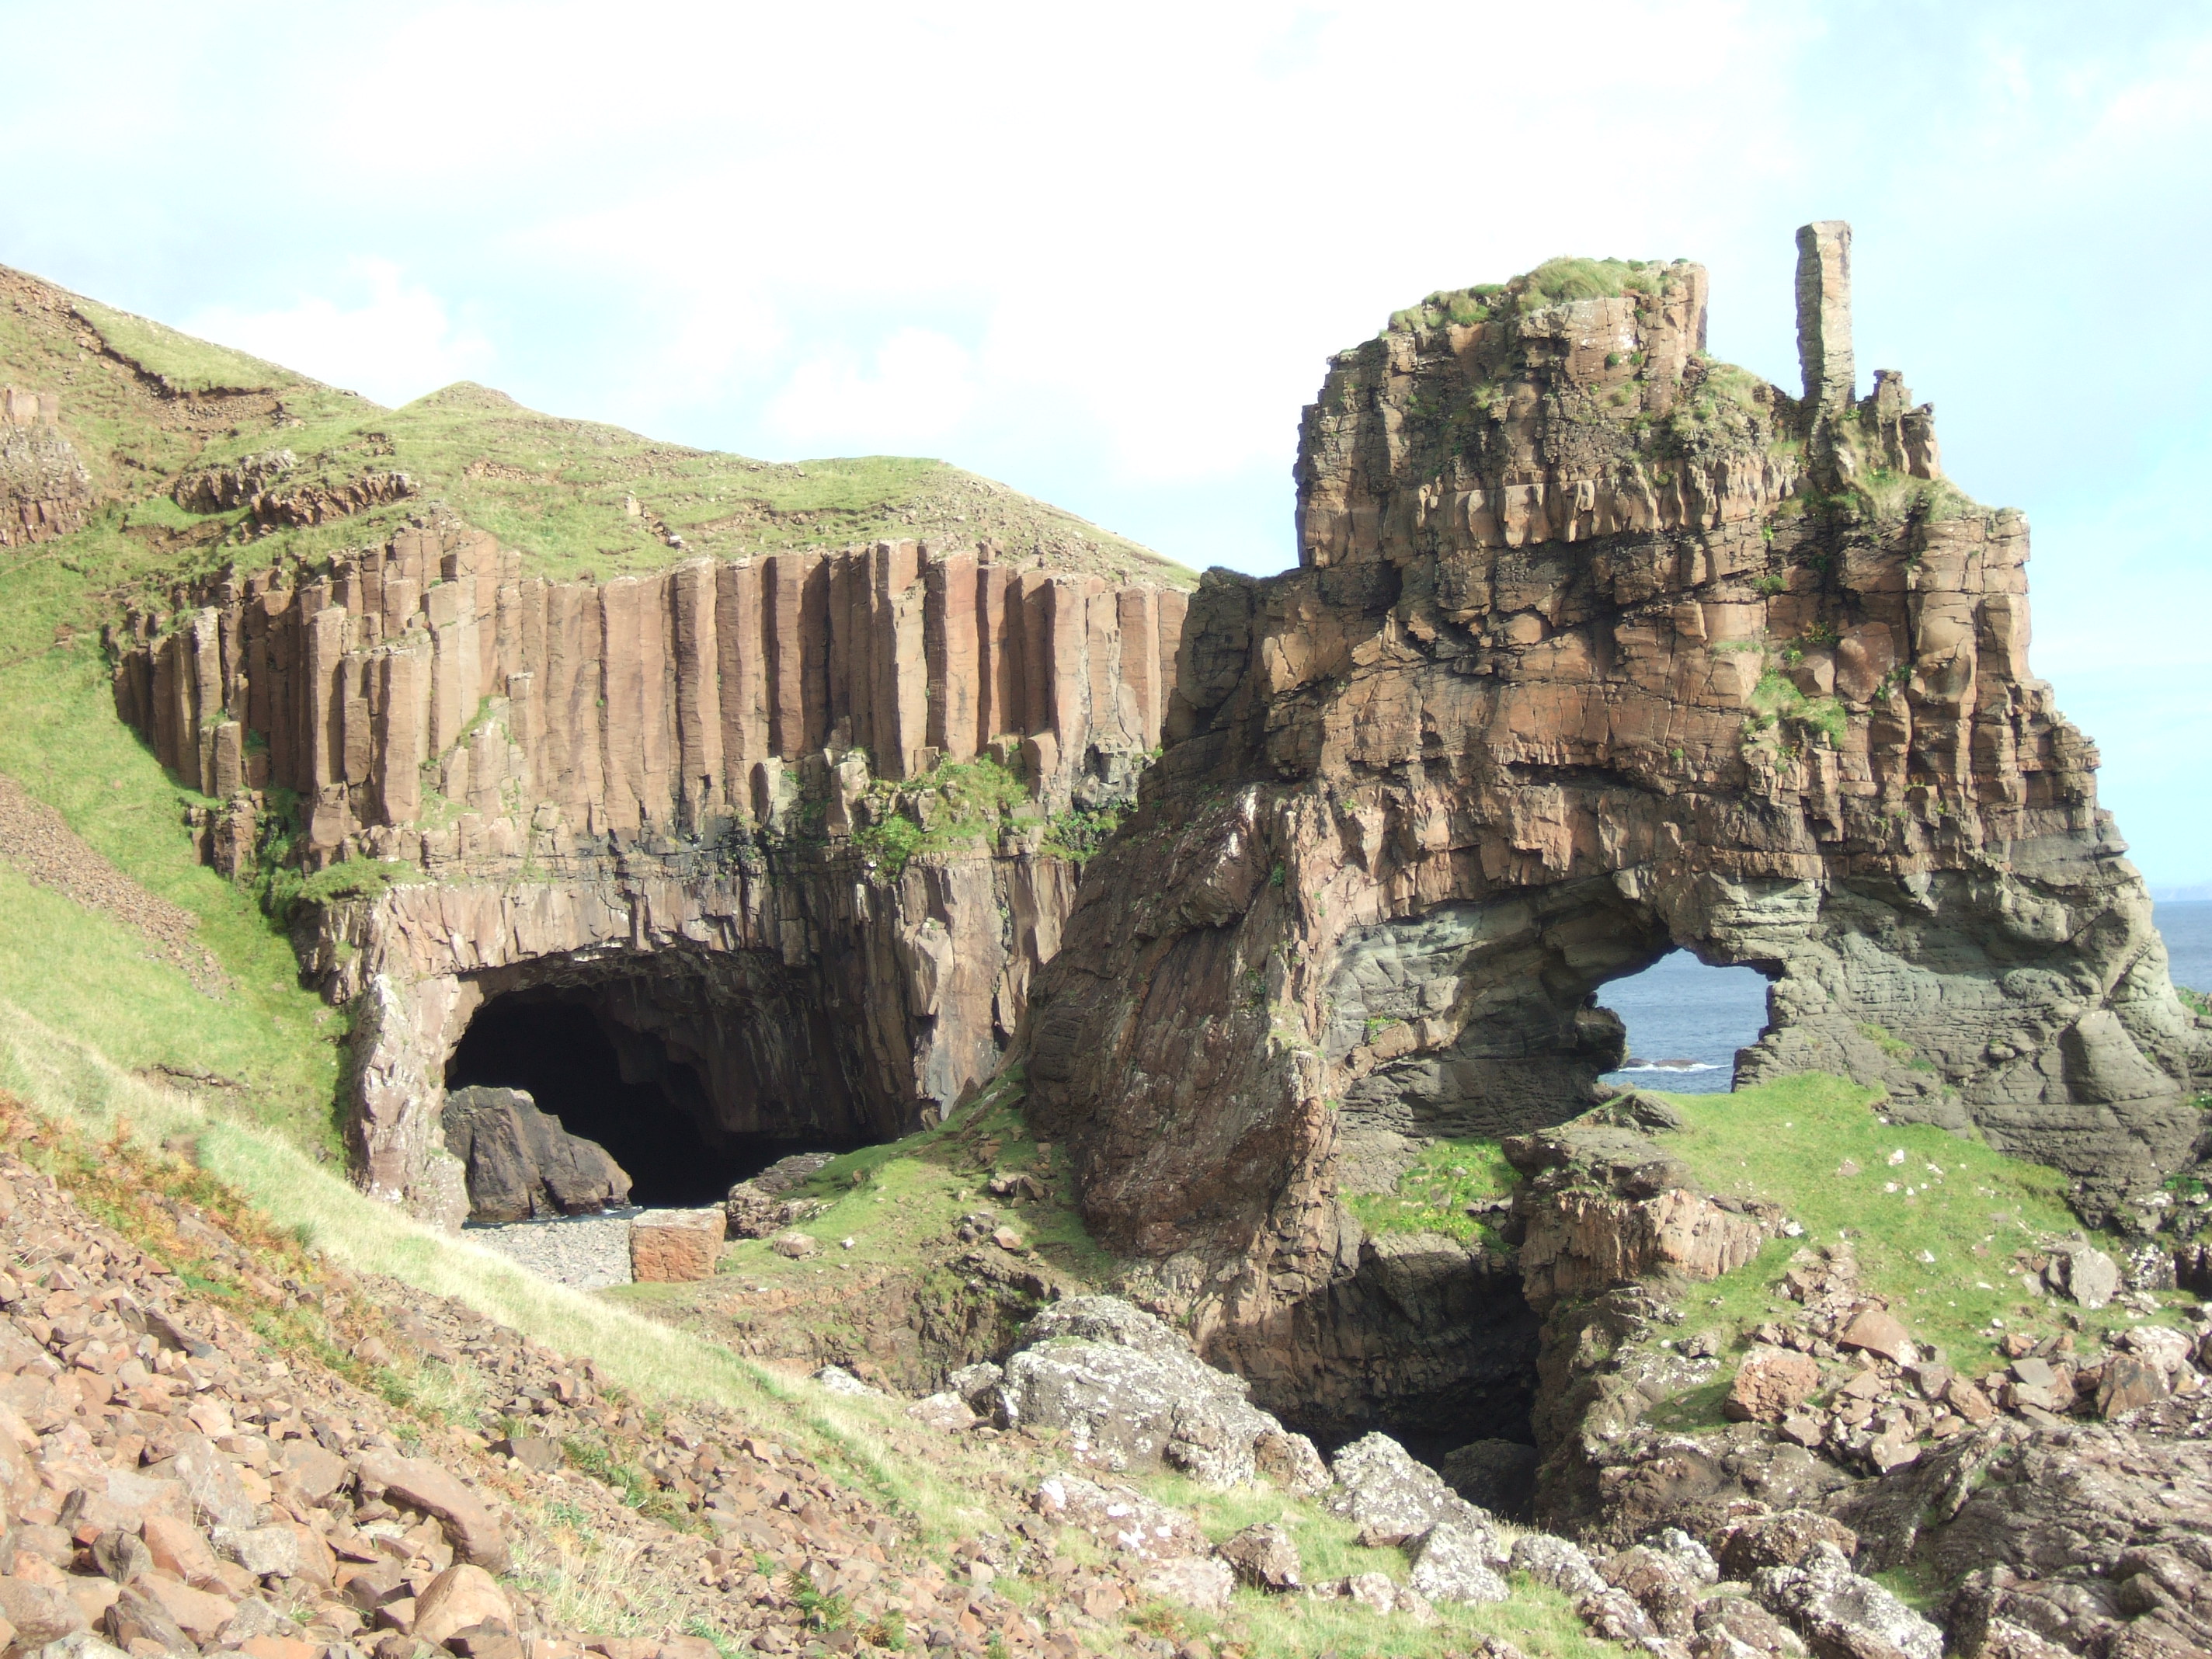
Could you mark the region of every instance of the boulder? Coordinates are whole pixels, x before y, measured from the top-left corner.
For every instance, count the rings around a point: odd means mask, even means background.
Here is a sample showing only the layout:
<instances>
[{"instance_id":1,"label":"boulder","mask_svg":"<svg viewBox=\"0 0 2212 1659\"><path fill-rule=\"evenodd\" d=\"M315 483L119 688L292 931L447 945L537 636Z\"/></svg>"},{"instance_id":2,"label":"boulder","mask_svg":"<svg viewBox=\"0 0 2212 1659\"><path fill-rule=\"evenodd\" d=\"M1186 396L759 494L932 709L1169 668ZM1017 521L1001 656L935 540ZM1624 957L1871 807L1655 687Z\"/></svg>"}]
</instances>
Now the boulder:
<instances>
[{"instance_id":1,"label":"boulder","mask_svg":"<svg viewBox=\"0 0 2212 1659\"><path fill-rule=\"evenodd\" d=\"M1060 1473L1048 1476L1040 1484L1032 1503L1040 1516L1051 1524L1079 1528L1105 1549L1158 1560L1206 1553L1206 1545L1193 1516L1159 1504L1125 1486L1107 1487L1076 1474Z\"/></svg>"},{"instance_id":2,"label":"boulder","mask_svg":"<svg viewBox=\"0 0 2212 1659\"><path fill-rule=\"evenodd\" d=\"M1218 1613L1226 1609L1237 1580L1230 1564L1217 1559L1182 1557L1152 1563L1139 1573L1136 1584L1142 1594L1205 1612Z\"/></svg>"},{"instance_id":3,"label":"boulder","mask_svg":"<svg viewBox=\"0 0 2212 1659\"><path fill-rule=\"evenodd\" d=\"M1361 1544L1370 1547L1401 1544L1442 1523L1459 1523L1487 1532L1491 1518L1455 1494L1436 1471L1413 1459L1394 1438L1374 1431L1340 1450L1331 1468L1337 1484L1324 1500L1334 1512L1349 1518L1358 1528Z\"/></svg>"},{"instance_id":4,"label":"boulder","mask_svg":"<svg viewBox=\"0 0 2212 1659\"><path fill-rule=\"evenodd\" d=\"M514 1615L511 1602L492 1576L480 1566L459 1562L436 1575L416 1599L411 1634L420 1642L441 1644L455 1632L495 1619L512 1630Z\"/></svg>"},{"instance_id":5,"label":"boulder","mask_svg":"<svg viewBox=\"0 0 2212 1659\"><path fill-rule=\"evenodd\" d=\"M1601 1593L1608 1588L1580 1545L1549 1534L1531 1532L1515 1539L1509 1557L1509 1568L1575 1601Z\"/></svg>"},{"instance_id":6,"label":"boulder","mask_svg":"<svg viewBox=\"0 0 2212 1659\"><path fill-rule=\"evenodd\" d=\"M1837 1346L1871 1352L1904 1365L1915 1363L1918 1356L1904 1324L1880 1306L1869 1305L1860 1310L1836 1338Z\"/></svg>"},{"instance_id":7,"label":"boulder","mask_svg":"<svg viewBox=\"0 0 2212 1659\"><path fill-rule=\"evenodd\" d=\"M2044 1273L2045 1282L2053 1292L2066 1296L2085 1309L2094 1310L2106 1305L2122 1287L2122 1273L2113 1257L2079 1240L2059 1247L2051 1252Z\"/></svg>"},{"instance_id":8,"label":"boulder","mask_svg":"<svg viewBox=\"0 0 2212 1659\"><path fill-rule=\"evenodd\" d=\"M1858 1537L1850 1528L1825 1515L1802 1509L1775 1511L1731 1526L1720 1540L1718 1559L1721 1571L1730 1579L1747 1579L1766 1567L1800 1565L1817 1544L1829 1544L1848 1559L1857 1553Z\"/></svg>"},{"instance_id":9,"label":"boulder","mask_svg":"<svg viewBox=\"0 0 2212 1659\"><path fill-rule=\"evenodd\" d=\"M1262 1477L1297 1497L1312 1497L1329 1486L1332 1479L1327 1465L1311 1440L1304 1434L1281 1430L1262 1433L1253 1443L1255 1470Z\"/></svg>"},{"instance_id":10,"label":"boulder","mask_svg":"<svg viewBox=\"0 0 2212 1659\"><path fill-rule=\"evenodd\" d=\"M1819 1364L1808 1355L1765 1344L1753 1346L1738 1369L1723 1404L1723 1414L1733 1421L1778 1423L1819 1389L1821 1379Z\"/></svg>"},{"instance_id":11,"label":"boulder","mask_svg":"<svg viewBox=\"0 0 2212 1659\"><path fill-rule=\"evenodd\" d=\"M1760 1605L1792 1625L1820 1659L1943 1659L1942 1632L1876 1582L1855 1572L1839 1548L1822 1542L1808 1552L1800 1565L1763 1568L1753 1579L1753 1592Z\"/></svg>"},{"instance_id":12,"label":"boulder","mask_svg":"<svg viewBox=\"0 0 2212 1659\"><path fill-rule=\"evenodd\" d=\"M1214 1486L1250 1481L1257 1472L1255 1447L1263 1437L1284 1433L1276 1419L1249 1405L1244 1381L1200 1362L1181 1336L1159 1320L1117 1297L1073 1297L1048 1307L1025 1327L997 1389L1000 1413L1009 1426L1032 1425L1065 1431L1073 1453L1085 1462L1116 1471L1164 1463Z\"/></svg>"},{"instance_id":13,"label":"boulder","mask_svg":"<svg viewBox=\"0 0 2212 1659\"><path fill-rule=\"evenodd\" d=\"M509 1554L503 1533L488 1507L450 1473L434 1462L372 1449L357 1453L352 1461L359 1483L366 1489L380 1489L401 1503L439 1518L455 1552L464 1562L495 1571L505 1571Z\"/></svg>"},{"instance_id":14,"label":"boulder","mask_svg":"<svg viewBox=\"0 0 2212 1659\"><path fill-rule=\"evenodd\" d=\"M740 1238L763 1238L811 1216L817 1206L806 1200L792 1197L792 1194L836 1156L827 1152L790 1155L729 1189L725 1203L730 1237Z\"/></svg>"},{"instance_id":15,"label":"boulder","mask_svg":"<svg viewBox=\"0 0 2212 1659\"><path fill-rule=\"evenodd\" d=\"M696 1281L712 1278L724 1238L726 1214L719 1206L696 1209L659 1209L642 1212L630 1221L629 1241L633 1279L639 1283Z\"/></svg>"},{"instance_id":16,"label":"boulder","mask_svg":"<svg viewBox=\"0 0 2212 1659\"><path fill-rule=\"evenodd\" d=\"M1263 1522L1245 1528L1218 1545L1216 1553L1231 1566L1239 1582L1256 1589L1279 1594L1301 1588L1300 1558L1295 1544L1284 1527Z\"/></svg>"},{"instance_id":17,"label":"boulder","mask_svg":"<svg viewBox=\"0 0 2212 1659\"><path fill-rule=\"evenodd\" d=\"M1471 1604L1504 1601L1510 1590L1498 1569L1507 1564L1508 1553L1489 1528L1462 1520L1449 1520L1433 1526L1414 1540L1410 1548L1412 1587L1430 1601Z\"/></svg>"},{"instance_id":18,"label":"boulder","mask_svg":"<svg viewBox=\"0 0 2212 1659\"><path fill-rule=\"evenodd\" d=\"M977 1420L976 1414L958 1394L947 1391L932 1395L917 1401L908 1408L907 1415L927 1426L950 1432L962 1431L973 1425Z\"/></svg>"},{"instance_id":19,"label":"boulder","mask_svg":"<svg viewBox=\"0 0 2212 1659\"><path fill-rule=\"evenodd\" d=\"M631 1181L599 1144L565 1132L558 1118L540 1110L526 1091L473 1085L448 1091L441 1118L445 1146L464 1167L472 1221L510 1222L544 1216L592 1213L627 1203Z\"/></svg>"}]
</instances>

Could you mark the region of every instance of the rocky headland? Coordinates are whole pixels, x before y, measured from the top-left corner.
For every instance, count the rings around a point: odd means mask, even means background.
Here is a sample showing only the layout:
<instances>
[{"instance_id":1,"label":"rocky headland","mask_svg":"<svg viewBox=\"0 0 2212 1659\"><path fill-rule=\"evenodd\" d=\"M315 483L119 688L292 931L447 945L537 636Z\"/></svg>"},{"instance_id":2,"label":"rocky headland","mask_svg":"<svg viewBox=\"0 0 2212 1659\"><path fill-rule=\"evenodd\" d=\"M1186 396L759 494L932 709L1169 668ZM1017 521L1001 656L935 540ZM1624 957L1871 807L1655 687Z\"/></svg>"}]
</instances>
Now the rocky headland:
<instances>
[{"instance_id":1,"label":"rocky headland","mask_svg":"<svg viewBox=\"0 0 2212 1659\"><path fill-rule=\"evenodd\" d=\"M1709 357L1706 274L1693 264L1575 260L1428 298L1332 362L1300 428L1297 570L1199 579L1041 505L925 462L756 464L536 415L467 386L392 412L1 272L0 546L24 584L0 689L25 731L134 733L88 785L18 741L0 787L0 856L68 962L121 930L109 981L184 976L183 1035L258 1023L325 1058L328 1101L179 1054L112 1063L138 1024L60 1038L3 998L15 1158L0 1169L0 1604L8 1659L245 1653L252 1659L707 1659L709 1650L1222 1659L1324 1651L2145 1659L2212 1650L2206 1021L2174 992L2144 889L2095 793L2096 752L2029 669L2026 521L1976 503L1944 475L1932 411L1885 369L1861 397L1850 342L1849 227L1800 231L1796 392ZM1725 1096L1671 1098L1607 1088L1626 1036L1595 992L1679 948L1769 980L1769 1020ZM520 1079L459 1068L495 1018L527 1038L591 1032L647 1130L751 1171L714 1205L663 1197ZM317 1002L292 1010L240 931L258 907ZM347 1169L350 1192L294 1170L301 1146Z\"/></svg>"}]
</instances>

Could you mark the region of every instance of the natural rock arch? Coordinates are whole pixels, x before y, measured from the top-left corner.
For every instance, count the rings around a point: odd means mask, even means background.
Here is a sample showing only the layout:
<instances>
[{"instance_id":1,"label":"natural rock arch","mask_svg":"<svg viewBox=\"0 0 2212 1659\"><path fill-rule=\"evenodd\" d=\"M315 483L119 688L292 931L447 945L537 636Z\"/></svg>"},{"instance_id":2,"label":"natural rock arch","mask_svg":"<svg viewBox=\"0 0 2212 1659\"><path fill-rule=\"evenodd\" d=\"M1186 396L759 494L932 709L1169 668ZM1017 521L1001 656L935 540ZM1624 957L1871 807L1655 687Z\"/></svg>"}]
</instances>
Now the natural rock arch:
<instances>
[{"instance_id":1,"label":"natural rock arch","mask_svg":"<svg viewBox=\"0 0 2212 1659\"><path fill-rule=\"evenodd\" d=\"M1063 948L1035 984L1023 1048L1035 1121L1077 1158L1087 1217L1107 1243L1152 1261L1156 1293L1279 1407L1324 1382L1322 1310L1373 1254L1338 1200L1405 1132L1523 1129L1580 1112L1619 1040L1589 991L1677 945L1771 975L1771 1027L1741 1064L1747 1079L1818 1066L1887 1087L1898 1115L1962 1129L2068 1170L2091 1213L2139 1197L2196 1152L2207 1036L2173 994L2144 888L2094 795L2095 752L2027 667L2026 523L1973 504L1941 477L1932 417L1887 370L1860 400L1849 382L1848 228L1821 224L1800 235L1803 399L1705 358L1702 269L1583 262L1431 301L1335 360L1304 426L1298 468L1301 568L1264 581L1209 572L1190 606L1162 760L1143 782L1139 808L1086 876Z\"/></svg>"}]
</instances>

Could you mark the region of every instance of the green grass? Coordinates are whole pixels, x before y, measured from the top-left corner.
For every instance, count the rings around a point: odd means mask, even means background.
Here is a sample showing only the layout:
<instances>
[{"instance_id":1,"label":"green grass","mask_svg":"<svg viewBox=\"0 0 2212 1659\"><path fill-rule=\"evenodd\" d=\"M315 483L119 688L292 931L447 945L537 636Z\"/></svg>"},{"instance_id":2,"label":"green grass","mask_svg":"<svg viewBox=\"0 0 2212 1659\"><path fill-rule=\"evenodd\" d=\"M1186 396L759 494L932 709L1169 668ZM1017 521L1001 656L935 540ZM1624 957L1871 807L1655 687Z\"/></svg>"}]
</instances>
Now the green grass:
<instances>
[{"instance_id":1,"label":"green grass","mask_svg":"<svg viewBox=\"0 0 2212 1659\"><path fill-rule=\"evenodd\" d=\"M279 389L313 384L291 370L236 350L186 335L152 320L113 309L93 301L78 299L74 306L77 313L118 356L183 392L200 393L213 390Z\"/></svg>"},{"instance_id":2,"label":"green grass","mask_svg":"<svg viewBox=\"0 0 2212 1659\"><path fill-rule=\"evenodd\" d=\"M2002 1319L2008 1328L2055 1324L2058 1309L2021 1291L2013 1252L2082 1231L2065 1201L2068 1179L2056 1170L2000 1155L1984 1144L1926 1126L1881 1122L1882 1094L1833 1077L1805 1073L1726 1094L1666 1096L1687 1121L1685 1129L1659 1138L1711 1193L1771 1200L1806 1230L1803 1239L1777 1239L1742 1270L1684 1292L1685 1334L1718 1327L1729 1340L1760 1320L1788 1317L1794 1310L1778 1282L1791 1257L1802 1247L1849 1243L1866 1287L1888 1297L1917 1340L1941 1346L1953 1367L1975 1376L1998 1364L1990 1322ZM2075 1340L2091 1344L2101 1330L2139 1322L2117 1304L2098 1310L2075 1310L2087 1328Z\"/></svg>"},{"instance_id":3,"label":"green grass","mask_svg":"<svg viewBox=\"0 0 2212 1659\"><path fill-rule=\"evenodd\" d=\"M1484 283L1431 293L1417 305L1393 313L1385 332L1403 332L1435 328L1449 324L1465 325L1481 323L1496 315L1583 300L1619 296L1632 292L1659 296L1679 278L1667 262L1562 257L1554 258L1504 283Z\"/></svg>"},{"instance_id":4,"label":"green grass","mask_svg":"<svg viewBox=\"0 0 2212 1659\"><path fill-rule=\"evenodd\" d=\"M180 969L149 957L147 943L126 925L33 884L10 866L0 862L0 994L68 1036L96 1042L115 1063L130 1069L222 1077L241 1086L220 1091L257 1121L279 1128L302 1146L335 1152L345 1018L301 986L292 948L261 912L253 896L198 863L181 821L185 810L204 800L169 780L149 751L112 717L106 673L90 641L80 640L0 670L0 769L58 811L77 835L144 888L198 917L198 938L218 963L227 982L217 998L197 990Z\"/></svg>"},{"instance_id":5,"label":"green grass","mask_svg":"<svg viewBox=\"0 0 2212 1659\"><path fill-rule=\"evenodd\" d=\"M1767 669L1755 685L1749 700L1754 716L1753 725L1764 728L1783 721L1818 736L1832 750L1841 750L1848 726L1848 714L1839 700L1832 696L1807 697L1787 675L1775 669Z\"/></svg>"},{"instance_id":6,"label":"green grass","mask_svg":"<svg viewBox=\"0 0 2212 1659\"><path fill-rule=\"evenodd\" d=\"M1426 1144L1389 1194L1350 1195L1346 1201L1368 1234L1439 1233L1465 1242L1497 1247L1499 1242L1492 1226L1465 1213L1468 1204L1510 1194L1516 1178L1496 1140L1470 1139L1435 1140Z\"/></svg>"},{"instance_id":7,"label":"green grass","mask_svg":"<svg viewBox=\"0 0 2212 1659\"><path fill-rule=\"evenodd\" d=\"M1064 1157L1041 1152L1022 1115L1023 1086L1018 1073L1002 1074L972 1103L937 1127L842 1155L811 1177L799 1194L828 1205L823 1212L793 1229L822 1243L822 1255L796 1262L778 1255L763 1241L736 1241L726 1250L720 1271L763 1284L803 1283L821 1274L866 1270L910 1271L925 1261L927 1247L946 1237L963 1214L988 1208L1021 1234L1025 1244L1043 1263L1077 1282L1103 1285L1116 1277L1121 1264L1092 1242L1075 1208L1073 1175ZM1033 1174L1051 1190L1047 1202L991 1197L984 1189L989 1176L1000 1172ZM631 1285L614 1294L642 1300L682 1298L684 1291Z\"/></svg>"},{"instance_id":8,"label":"green grass","mask_svg":"<svg viewBox=\"0 0 2212 1659\"><path fill-rule=\"evenodd\" d=\"M871 784L870 797L878 821L853 833L854 849L876 860L882 873L895 880L914 857L942 852L963 851L990 843L1003 821L1036 814L1024 780L994 758L986 755L967 762L945 763L903 785L880 779ZM900 797L932 791L938 796L932 821L927 829L896 808Z\"/></svg>"}]
</instances>

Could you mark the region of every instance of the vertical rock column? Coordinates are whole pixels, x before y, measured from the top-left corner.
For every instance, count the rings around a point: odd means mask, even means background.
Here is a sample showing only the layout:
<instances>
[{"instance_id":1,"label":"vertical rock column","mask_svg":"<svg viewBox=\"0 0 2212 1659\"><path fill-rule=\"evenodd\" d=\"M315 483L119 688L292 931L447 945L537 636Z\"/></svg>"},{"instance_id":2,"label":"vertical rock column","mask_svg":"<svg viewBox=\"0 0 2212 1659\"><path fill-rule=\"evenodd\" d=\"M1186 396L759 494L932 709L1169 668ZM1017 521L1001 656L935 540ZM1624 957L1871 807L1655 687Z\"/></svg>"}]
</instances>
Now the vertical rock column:
<instances>
[{"instance_id":1,"label":"vertical rock column","mask_svg":"<svg viewBox=\"0 0 2212 1659\"><path fill-rule=\"evenodd\" d=\"M912 777L921 769L921 752L927 744L927 681L924 648L925 590L921 583L919 550L914 542L879 543L870 560L875 585L872 723L877 746L872 756L878 775L895 779Z\"/></svg>"},{"instance_id":2,"label":"vertical rock column","mask_svg":"<svg viewBox=\"0 0 2212 1659\"><path fill-rule=\"evenodd\" d=\"M693 830L722 798L723 762L715 567L710 560L697 560L683 564L672 574L677 736L679 774L678 804L683 826Z\"/></svg>"},{"instance_id":3,"label":"vertical rock column","mask_svg":"<svg viewBox=\"0 0 2212 1659\"><path fill-rule=\"evenodd\" d=\"M720 565L716 573L716 639L720 675L718 692L722 730L725 799L738 804L749 803L751 767L769 757L761 563L749 560Z\"/></svg>"},{"instance_id":4,"label":"vertical rock column","mask_svg":"<svg viewBox=\"0 0 2212 1659\"><path fill-rule=\"evenodd\" d=\"M1832 416L1848 411L1855 395L1855 368L1851 337L1850 296L1850 228L1844 221L1826 221L1802 226L1796 234L1798 254L1796 283L1799 351L1805 399L1822 416Z\"/></svg>"},{"instance_id":5,"label":"vertical rock column","mask_svg":"<svg viewBox=\"0 0 2212 1659\"><path fill-rule=\"evenodd\" d=\"M925 643L927 684L927 742L951 763L971 759L988 734L979 732L979 693L981 690L976 611L976 562L973 553L956 552L930 562L926 568Z\"/></svg>"}]
</instances>

